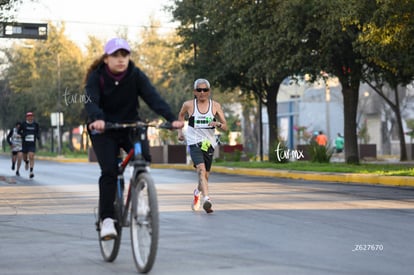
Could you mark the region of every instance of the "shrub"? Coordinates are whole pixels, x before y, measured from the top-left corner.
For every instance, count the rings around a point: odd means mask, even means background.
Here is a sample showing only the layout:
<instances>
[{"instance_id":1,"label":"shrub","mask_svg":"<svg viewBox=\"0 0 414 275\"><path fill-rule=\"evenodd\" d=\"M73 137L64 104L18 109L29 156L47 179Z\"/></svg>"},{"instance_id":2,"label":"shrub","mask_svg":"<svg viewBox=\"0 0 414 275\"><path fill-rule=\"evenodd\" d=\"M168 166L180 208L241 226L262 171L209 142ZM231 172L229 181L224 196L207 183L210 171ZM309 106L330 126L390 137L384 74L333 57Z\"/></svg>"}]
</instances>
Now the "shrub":
<instances>
[{"instance_id":1,"label":"shrub","mask_svg":"<svg viewBox=\"0 0 414 275\"><path fill-rule=\"evenodd\" d=\"M333 153L333 150L329 148L329 145L323 146L322 146L318 144L314 141L311 141L310 145L310 149L309 151L311 159L311 162L328 163L329 163Z\"/></svg>"}]
</instances>

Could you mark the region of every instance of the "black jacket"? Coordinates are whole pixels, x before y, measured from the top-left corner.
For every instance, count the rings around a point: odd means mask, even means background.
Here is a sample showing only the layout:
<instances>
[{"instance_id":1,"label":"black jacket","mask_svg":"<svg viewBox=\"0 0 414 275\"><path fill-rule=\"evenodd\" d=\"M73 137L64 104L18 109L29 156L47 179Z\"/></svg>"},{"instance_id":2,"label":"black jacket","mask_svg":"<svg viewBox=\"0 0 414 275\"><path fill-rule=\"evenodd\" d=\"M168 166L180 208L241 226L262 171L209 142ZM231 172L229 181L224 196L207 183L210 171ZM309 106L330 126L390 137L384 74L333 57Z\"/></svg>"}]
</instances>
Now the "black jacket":
<instances>
[{"instance_id":1,"label":"black jacket","mask_svg":"<svg viewBox=\"0 0 414 275\"><path fill-rule=\"evenodd\" d=\"M119 82L109 76L105 69L105 64L101 64L95 71L92 71L87 80L85 88L86 98L85 103L85 107L90 121L94 121L100 119L111 122L131 122L141 120L138 113L139 105L138 97L142 98L147 105L158 114L162 116L169 122L176 120L176 116L172 112L168 104L162 98L150 82L146 75L130 61L128 66L127 73Z\"/></svg>"}]
</instances>

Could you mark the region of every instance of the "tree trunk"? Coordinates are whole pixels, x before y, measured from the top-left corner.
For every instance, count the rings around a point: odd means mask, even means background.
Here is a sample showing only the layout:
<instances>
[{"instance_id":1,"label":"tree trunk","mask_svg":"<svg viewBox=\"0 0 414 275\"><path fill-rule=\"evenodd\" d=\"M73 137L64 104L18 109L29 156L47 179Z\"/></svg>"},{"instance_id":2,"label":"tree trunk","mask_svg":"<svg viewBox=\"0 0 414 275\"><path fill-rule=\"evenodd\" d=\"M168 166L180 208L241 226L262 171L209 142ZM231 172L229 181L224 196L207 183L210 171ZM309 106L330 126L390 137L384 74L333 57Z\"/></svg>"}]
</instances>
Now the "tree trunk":
<instances>
[{"instance_id":1,"label":"tree trunk","mask_svg":"<svg viewBox=\"0 0 414 275\"><path fill-rule=\"evenodd\" d=\"M277 97L279 85L269 85L269 89L266 92L267 105L267 109L269 125L269 142L268 147L269 161L273 162L277 160L277 157L275 151L276 146L279 141L278 134L277 111Z\"/></svg>"},{"instance_id":2,"label":"tree trunk","mask_svg":"<svg viewBox=\"0 0 414 275\"><path fill-rule=\"evenodd\" d=\"M405 136L402 121L401 113L399 96L398 91L398 85L390 85L391 89L393 89L395 97L395 103L394 103L386 96L382 90L368 82L367 82L370 87L388 104L394 113L397 124L398 130L397 128L400 145L400 161L405 161L408 159L405 140Z\"/></svg>"},{"instance_id":3,"label":"tree trunk","mask_svg":"<svg viewBox=\"0 0 414 275\"><path fill-rule=\"evenodd\" d=\"M359 164L359 155L357 137L356 128L357 130L357 124L356 122L359 92L359 84L354 87L344 84L341 80L342 86L342 91L344 103L344 134L345 144L344 148L345 156L345 160L347 164Z\"/></svg>"},{"instance_id":4,"label":"tree trunk","mask_svg":"<svg viewBox=\"0 0 414 275\"><path fill-rule=\"evenodd\" d=\"M405 139L405 135L403 129L402 119L401 115L399 99L398 92L398 88L394 86L395 100L395 108L393 108L394 112L395 112L398 128L398 133L400 144L400 161L406 161L408 157L407 158L407 153Z\"/></svg>"},{"instance_id":5,"label":"tree trunk","mask_svg":"<svg viewBox=\"0 0 414 275\"><path fill-rule=\"evenodd\" d=\"M72 152L74 151L73 138L73 127L69 127L69 139L68 146L70 151Z\"/></svg>"},{"instance_id":6,"label":"tree trunk","mask_svg":"<svg viewBox=\"0 0 414 275\"><path fill-rule=\"evenodd\" d=\"M257 131L258 133L257 126L259 125L260 121L258 121L258 117L257 113L258 109L250 105L252 104L247 104L249 105L243 105L242 108L243 117L245 118L244 121L243 134L244 138L245 152L251 155L253 155L257 153L258 143L258 136L256 136ZM255 119L253 120L255 121L251 121L251 118Z\"/></svg>"}]
</instances>

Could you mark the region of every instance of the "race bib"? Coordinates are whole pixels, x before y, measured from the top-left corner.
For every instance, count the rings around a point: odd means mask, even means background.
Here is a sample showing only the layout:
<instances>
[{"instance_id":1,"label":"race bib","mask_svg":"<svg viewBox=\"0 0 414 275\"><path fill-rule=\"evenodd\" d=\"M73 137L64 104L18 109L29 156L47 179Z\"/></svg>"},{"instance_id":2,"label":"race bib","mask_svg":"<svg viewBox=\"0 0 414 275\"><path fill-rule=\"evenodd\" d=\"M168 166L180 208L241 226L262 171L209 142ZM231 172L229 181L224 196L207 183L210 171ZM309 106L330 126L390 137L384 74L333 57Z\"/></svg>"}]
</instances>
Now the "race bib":
<instances>
[{"instance_id":1,"label":"race bib","mask_svg":"<svg viewBox=\"0 0 414 275\"><path fill-rule=\"evenodd\" d=\"M213 121L213 118L209 116L201 116L203 115L194 117L194 128L212 128L212 127L208 125Z\"/></svg>"},{"instance_id":2,"label":"race bib","mask_svg":"<svg viewBox=\"0 0 414 275\"><path fill-rule=\"evenodd\" d=\"M28 142L33 142L35 139L34 135L32 134L25 136L25 141Z\"/></svg>"}]
</instances>

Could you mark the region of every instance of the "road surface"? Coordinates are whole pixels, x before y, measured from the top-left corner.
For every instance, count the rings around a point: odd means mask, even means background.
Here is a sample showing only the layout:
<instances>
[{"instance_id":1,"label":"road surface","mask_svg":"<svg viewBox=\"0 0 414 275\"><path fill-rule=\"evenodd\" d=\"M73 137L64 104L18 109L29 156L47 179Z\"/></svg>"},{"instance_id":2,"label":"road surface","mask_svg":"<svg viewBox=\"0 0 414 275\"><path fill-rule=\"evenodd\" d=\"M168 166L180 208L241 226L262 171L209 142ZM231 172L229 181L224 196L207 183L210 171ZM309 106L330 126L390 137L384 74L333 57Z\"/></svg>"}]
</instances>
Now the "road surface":
<instances>
[{"instance_id":1,"label":"road surface","mask_svg":"<svg viewBox=\"0 0 414 275\"><path fill-rule=\"evenodd\" d=\"M292 180L286 179L216 174L212 174L210 180L210 190L215 212L209 216L202 211L192 212L190 208L196 175L193 171L186 171L163 169L152 169L152 174L157 184L160 209L160 238L158 254L151 274L307 274L413 274L414 266L414 188L405 188ZM107 263L102 260L94 225L98 191L96 182L99 175L98 166L94 163L63 163L37 160L35 171L35 179L29 180L27 171L21 170L21 178L15 178L10 168L9 158L0 155L0 268L0 275L46 274L136 274L131 254L128 227L124 232L120 253L115 263Z\"/></svg>"}]
</instances>

